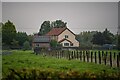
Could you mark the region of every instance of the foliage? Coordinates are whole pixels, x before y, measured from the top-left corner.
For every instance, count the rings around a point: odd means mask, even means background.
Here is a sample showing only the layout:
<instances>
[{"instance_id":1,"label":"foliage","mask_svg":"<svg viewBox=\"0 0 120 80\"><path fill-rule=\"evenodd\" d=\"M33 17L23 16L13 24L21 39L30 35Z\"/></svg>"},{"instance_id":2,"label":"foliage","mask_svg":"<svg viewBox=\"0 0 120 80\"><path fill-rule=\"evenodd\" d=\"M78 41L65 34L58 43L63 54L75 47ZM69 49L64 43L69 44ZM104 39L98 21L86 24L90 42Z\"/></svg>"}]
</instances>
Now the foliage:
<instances>
[{"instance_id":1,"label":"foliage","mask_svg":"<svg viewBox=\"0 0 120 80\"><path fill-rule=\"evenodd\" d=\"M18 40L17 42L14 38L13 41L11 43L13 48L18 48L19 47Z\"/></svg>"},{"instance_id":2,"label":"foliage","mask_svg":"<svg viewBox=\"0 0 120 80\"><path fill-rule=\"evenodd\" d=\"M34 35L28 35L28 39L30 44L30 46L32 46L33 36Z\"/></svg>"},{"instance_id":3,"label":"foliage","mask_svg":"<svg viewBox=\"0 0 120 80\"><path fill-rule=\"evenodd\" d=\"M30 50L31 46L30 48L30 45L28 41L25 41L23 45L23 50Z\"/></svg>"},{"instance_id":4,"label":"foliage","mask_svg":"<svg viewBox=\"0 0 120 80\"><path fill-rule=\"evenodd\" d=\"M118 36L118 50L120 50L120 33Z\"/></svg>"},{"instance_id":5,"label":"foliage","mask_svg":"<svg viewBox=\"0 0 120 80\"><path fill-rule=\"evenodd\" d=\"M8 20L9 21L4 24L2 24L2 42L8 45L11 45L12 40L16 38L16 29L14 24Z\"/></svg>"},{"instance_id":6,"label":"foliage","mask_svg":"<svg viewBox=\"0 0 120 80\"><path fill-rule=\"evenodd\" d=\"M55 20L57 21L53 21L51 24L51 27L57 28L61 28L66 27L66 24L68 23L61 21L63 20Z\"/></svg>"},{"instance_id":7,"label":"foliage","mask_svg":"<svg viewBox=\"0 0 120 80\"><path fill-rule=\"evenodd\" d=\"M49 32L52 28L61 28L66 27L66 24L68 23L61 21L63 20L57 20L55 21L54 21L50 23L50 21L44 21L41 26L38 33L40 35L44 35Z\"/></svg>"},{"instance_id":8,"label":"foliage","mask_svg":"<svg viewBox=\"0 0 120 80\"><path fill-rule=\"evenodd\" d=\"M55 40L51 40L50 45L52 49L61 49L62 45Z\"/></svg>"},{"instance_id":9,"label":"foliage","mask_svg":"<svg viewBox=\"0 0 120 80\"><path fill-rule=\"evenodd\" d=\"M112 44L114 39L114 35L109 31L108 31L106 27L105 31L101 32L97 32L97 33L93 35L93 39L90 41L94 44L100 45L107 44Z\"/></svg>"},{"instance_id":10,"label":"foliage","mask_svg":"<svg viewBox=\"0 0 120 80\"><path fill-rule=\"evenodd\" d=\"M58 44L56 40L51 40L50 45L50 46L54 48L57 47L57 43Z\"/></svg>"},{"instance_id":11,"label":"foliage","mask_svg":"<svg viewBox=\"0 0 120 80\"><path fill-rule=\"evenodd\" d=\"M2 44L2 37L1 39L2 35L2 23L0 21L0 48Z\"/></svg>"},{"instance_id":12,"label":"foliage","mask_svg":"<svg viewBox=\"0 0 120 80\"><path fill-rule=\"evenodd\" d=\"M12 22L8 20L9 21L3 24L2 22L2 42L3 44L2 45L3 49L10 49L17 48L15 49L23 47L23 43L26 41L27 41L31 42L32 45L32 40L31 37L27 37L29 36L25 33L27 32L17 32L15 26Z\"/></svg>"},{"instance_id":13,"label":"foliage","mask_svg":"<svg viewBox=\"0 0 120 80\"><path fill-rule=\"evenodd\" d=\"M93 44L103 45L104 43L103 34L101 32L97 32L97 33L93 35L93 38L91 42L93 42Z\"/></svg>"},{"instance_id":14,"label":"foliage","mask_svg":"<svg viewBox=\"0 0 120 80\"><path fill-rule=\"evenodd\" d=\"M44 35L50 31L51 30L50 21L44 21L42 24L38 34L40 35Z\"/></svg>"},{"instance_id":15,"label":"foliage","mask_svg":"<svg viewBox=\"0 0 120 80\"><path fill-rule=\"evenodd\" d=\"M18 41L20 46L23 46L23 43L26 41L28 41L28 37L26 33L27 32L17 32L16 37L17 42Z\"/></svg>"},{"instance_id":16,"label":"foliage","mask_svg":"<svg viewBox=\"0 0 120 80\"><path fill-rule=\"evenodd\" d=\"M112 44L114 37L114 36L111 32L107 30L107 27L103 33L102 32L103 36L104 39L103 40L104 44Z\"/></svg>"},{"instance_id":17,"label":"foliage","mask_svg":"<svg viewBox=\"0 0 120 80\"><path fill-rule=\"evenodd\" d=\"M82 32L76 36L76 38L80 43L80 47L91 47L93 44L91 42L92 39L94 34L96 34L96 31L90 31L92 32L89 31L85 31L87 32Z\"/></svg>"},{"instance_id":18,"label":"foliage","mask_svg":"<svg viewBox=\"0 0 120 80\"><path fill-rule=\"evenodd\" d=\"M25 68L34 69L32 68L38 69L42 69L40 70L47 69L51 70L52 69L62 71L74 70L76 71L83 72L88 71L93 72L97 74L101 72L103 70L107 70L105 71L109 73L109 74L113 72L116 73L120 71L120 70L116 68L112 68L108 66L98 64L90 63L82 62L79 60L68 60L64 58L58 59L54 57L39 55L37 55L33 54L33 51L28 51L14 50L10 51L8 50L7 49L7 54L4 55L3 53L2 58L2 70L3 76L8 75L9 71L9 69L13 69L14 68L16 70ZM2 51L5 52L6 52L6 51Z\"/></svg>"},{"instance_id":19,"label":"foliage","mask_svg":"<svg viewBox=\"0 0 120 80\"><path fill-rule=\"evenodd\" d=\"M11 68L9 73L5 78L4 76L2 80L10 80L8 79L15 80L42 80L46 79L47 80L56 80L67 79L69 78L70 80L74 78L77 79L107 79L105 78L109 79L107 78L111 79L109 78L119 79L120 77L120 73L114 74L116 73L112 73L110 74L106 73L106 70L101 71L100 73L96 74L92 72L87 71L82 73L80 73L77 71L70 70L66 72L65 71L49 70L32 69L31 69L24 69L26 68L18 70L12 69Z\"/></svg>"}]
</instances>

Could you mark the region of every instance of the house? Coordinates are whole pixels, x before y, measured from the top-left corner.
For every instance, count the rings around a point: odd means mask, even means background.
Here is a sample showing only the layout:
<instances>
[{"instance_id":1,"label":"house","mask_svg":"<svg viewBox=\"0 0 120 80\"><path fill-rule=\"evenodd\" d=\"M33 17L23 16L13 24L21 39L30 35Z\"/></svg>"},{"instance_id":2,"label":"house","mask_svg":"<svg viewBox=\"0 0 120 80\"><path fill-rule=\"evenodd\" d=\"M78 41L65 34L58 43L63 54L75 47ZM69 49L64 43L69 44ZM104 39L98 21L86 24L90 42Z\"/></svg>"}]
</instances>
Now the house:
<instances>
[{"instance_id":1,"label":"house","mask_svg":"<svg viewBox=\"0 0 120 80\"><path fill-rule=\"evenodd\" d=\"M50 36L38 36L38 34L35 34L33 40L32 44L33 48L37 47L42 48L50 48Z\"/></svg>"},{"instance_id":2,"label":"house","mask_svg":"<svg viewBox=\"0 0 120 80\"><path fill-rule=\"evenodd\" d=\"M79 42L75 39L76 35L70 30L66 27L62 28L54 28L47 33L46 36L50 36L51 40L55 40L61 44L62 44L63 47L79 47Z\"/></svg>"}]
</instances>

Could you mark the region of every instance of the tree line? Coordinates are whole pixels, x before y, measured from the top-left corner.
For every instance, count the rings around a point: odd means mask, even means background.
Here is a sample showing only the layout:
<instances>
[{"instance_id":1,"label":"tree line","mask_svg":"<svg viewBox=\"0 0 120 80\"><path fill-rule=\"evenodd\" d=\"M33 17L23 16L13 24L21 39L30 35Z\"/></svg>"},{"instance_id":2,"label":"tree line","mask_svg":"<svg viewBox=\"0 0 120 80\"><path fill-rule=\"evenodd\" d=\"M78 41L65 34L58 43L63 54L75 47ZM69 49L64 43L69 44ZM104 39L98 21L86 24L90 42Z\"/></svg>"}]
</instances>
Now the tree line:
<instances>
[{"instance_id":1,"label":"tree line","mask_svg":"<svg viewBox=\"0 0 120 80\"><path fill-rule=\"evenodd\" d=\"M32 36L31 35L27 35L26 32L17 32L16 29L15 25L10 21L9 20L5 23L2 23L2 48L5 49L31 49L31 47L29 47L33 44L31 44L32 40Z\"/></svg>"},{"instance_id":2,"label":"tree line","mask_svg":"<svg viewBox=\"0 0 120 80\"><path fill-rule=\"evenodd\" d=\"M77 35L76 34L76 39L80 42L80 46L85 47L95 47L93 46L98 47L106 45L106 47L109 47L111 45L115 47L115 49L120 49L119 46L120 48L120 42L119 44L120 40L120 35L119 34L115 34L111 33L107 28L102 32L98 31L90 31L92 32L88 31L84 31Z\"/></svg>"},{"instance_id":3,"label":"tree line","mask_svg":"<svg viewBox=\"0 0 120 80\"><path fill-rule=\"evenodd\" d=\"M2 22L2 44L3 48L6 47L4 48L8 47L6 48L11 48L15 49L13 48L27 49L31 49L32 45L33 35L27 35L26 32L17 32L15 26L12 22L8 20L7 22L3 24ZM76 34L76 38L80 43L80 47L87 47L85 48L89 47L98 46L103 46L105 44L113 44L117 46L117 49L120 49L120 35L118 34L113 34L106 28L103 32L97 31L84 31L79 34ZM61 20L57 20L55 21L44 21L40 26L39 32L36 34L40 35L44 35L49 32L52 28L60 28L67 27L67 23ZM61 45L56 42L57 41L51 41L50 45L55 48L56 47L59 45Z\"/></svg>"}]
</instances>

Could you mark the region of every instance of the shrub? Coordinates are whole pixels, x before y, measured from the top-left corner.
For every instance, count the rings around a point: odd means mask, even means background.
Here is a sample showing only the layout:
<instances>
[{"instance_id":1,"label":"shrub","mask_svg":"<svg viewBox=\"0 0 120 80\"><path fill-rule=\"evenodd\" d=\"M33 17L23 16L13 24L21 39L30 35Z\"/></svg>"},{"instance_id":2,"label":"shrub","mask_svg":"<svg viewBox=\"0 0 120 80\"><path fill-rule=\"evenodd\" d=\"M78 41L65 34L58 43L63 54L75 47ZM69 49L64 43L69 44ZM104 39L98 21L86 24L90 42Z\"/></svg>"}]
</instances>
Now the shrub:
<instances>
[{"instance_id":1,"label":"shrub","mask_svg":"<svg viewBox=\"0 0 120 80\"><path fill-rule=\"evenodd\" d=\"M70 79L70 80L74 78L78 80L81 79L89 79L87 78L94 79L103 79L101 80L106 79L110 80L109 79L111 78L120 79L120 73L108 73L104 70L100 72L102 73L98 73L96 74L88 71L81 73L77 71L74 71L70 70L66 72L64 71L47 70L33 69L24 69L18 70L10 69L10 73L9 71L8 75L4 76L2 80L45 80L43 79L48 80L59 80L63 79L61 80L68 78L66 79Z\"/></svg>"},{"instance_id":2,"label":"shrub","mask_svg":"<svg viewBox=\"0 0 120 80\"><path fill-rule=\"evenodd\" d=\"M30 50L30 43L27 41L25 41L23 45L23 50Z\"/></svg>"}]
</instances>

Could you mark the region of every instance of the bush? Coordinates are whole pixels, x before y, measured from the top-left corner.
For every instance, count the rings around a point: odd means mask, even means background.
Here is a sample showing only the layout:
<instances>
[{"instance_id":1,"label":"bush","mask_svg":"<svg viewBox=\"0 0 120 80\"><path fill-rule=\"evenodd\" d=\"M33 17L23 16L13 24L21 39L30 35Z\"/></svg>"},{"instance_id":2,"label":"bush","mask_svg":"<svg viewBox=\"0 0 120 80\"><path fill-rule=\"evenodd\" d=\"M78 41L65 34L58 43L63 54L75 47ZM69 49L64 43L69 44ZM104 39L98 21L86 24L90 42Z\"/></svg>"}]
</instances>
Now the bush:
<instances>
[{"instance_id":1,"label":"bush","mask_svg":"<svg viewBox=\"0 0 120 80\"><path fill-rule=\"evenodd\" d=\"M100 72L102 73L97 73L97 74L90 72L86 71L86 72L81 73L77 71L74 71L70 70L66 72L64 71L47 70L33 69L26 69L18 70L10 69L10 72L5 77L4 76L2 80L45 80L43 79L48 80L59 80L68 78L71 79L75 78L79 80L79 78L82 79L90 78L91 79L102 79L102 80L107 78L111 78L120 79L120 73L115 73L117 74L113 73L108 73L104 70Z\"/></svg>"},{"instance_id":2,"label":"bush","mask_svg":"<svg viewBox=\"0 0 120 80\"><path fill-rule=\"evenodd\" d=\"M50 45L52 50L60 50L62 47L62 45L55 40L51 40Z\"/></svg>"},{"instance_id":3,"label":"bush","mask_svg":"<svg viewBox=\"0 0 120 80\"><path fill-rule=\"evenodd\" d=\"M23 50L30 50L31 49L30 44L28 41L25 41L23 45Z\"/></svg>"}]
</instances>

